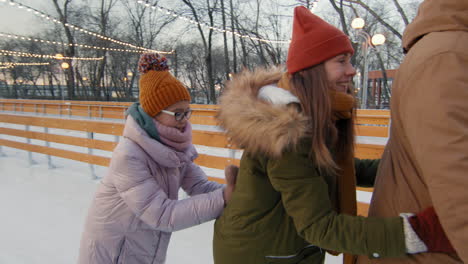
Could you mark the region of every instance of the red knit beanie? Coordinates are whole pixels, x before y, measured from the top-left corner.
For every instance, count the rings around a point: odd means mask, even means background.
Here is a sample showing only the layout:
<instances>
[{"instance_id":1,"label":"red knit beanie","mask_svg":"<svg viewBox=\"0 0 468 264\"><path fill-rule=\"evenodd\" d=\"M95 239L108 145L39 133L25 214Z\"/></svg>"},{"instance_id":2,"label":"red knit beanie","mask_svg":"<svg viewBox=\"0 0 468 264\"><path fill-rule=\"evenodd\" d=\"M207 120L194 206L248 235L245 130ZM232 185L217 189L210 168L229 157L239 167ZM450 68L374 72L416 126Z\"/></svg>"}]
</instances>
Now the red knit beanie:
<instances>
[{"instance_id":1,"label":"red knit beanie","mask_svg":"<svg viewBox=\"0 0 468 264\"><path fill-rule=\"evenodd\" d=\"M348 37L340 30L326 22L319 17L315 15L305 7L299 6L294 9L294 17L292 38L288 53L287 66L289 73L294 73L321 63L339 54L348 53L354 54L354 50Z\"/></svg>"},{"instance_id":2,"label":"red knit beanie","mask_svg":"<svg viewBox=\"0 0 468 264\"><path fill-rule=\"evenodd\" d=\"M185 86L170 73L166 58L155 53L147 53L141 55L139 62L139 71L141 75L139 82L140 93L139 98L143 110L149 115L153 117L162 110L175 103L185 100L190 102L191 98L189 93Z\"/></svg>"}]
</instances>

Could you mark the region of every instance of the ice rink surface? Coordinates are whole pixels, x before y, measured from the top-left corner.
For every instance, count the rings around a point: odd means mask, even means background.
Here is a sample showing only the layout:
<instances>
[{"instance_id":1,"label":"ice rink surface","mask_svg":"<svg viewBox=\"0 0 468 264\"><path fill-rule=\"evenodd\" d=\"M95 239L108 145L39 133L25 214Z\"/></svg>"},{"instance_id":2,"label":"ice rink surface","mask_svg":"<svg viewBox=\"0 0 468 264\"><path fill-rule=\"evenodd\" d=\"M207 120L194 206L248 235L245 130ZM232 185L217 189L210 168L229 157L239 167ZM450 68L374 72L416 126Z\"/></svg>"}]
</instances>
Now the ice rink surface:
<instances>
[{"instance_id":1,"label":"ice rink surface","mask_svg":"<svg viewBox=\"0 0 468 264\"><path fill-rule=\"evenodd\" d=\"M58 168L48 169L47 156L34 153L32 157L36 164L30 166L28 152L11 148L1 147L2 153L7 156L0 157L0 173L1 177L0 192L0 206L1 210L0 231L0 264L67 264L76 263L80 237L88 208L99 180L92 180L88 164L60 158L52 157L52 164ZM169 247L167 264L180 264L193 263L208 264L212 263L212 247L213 221L198 226L174 233ZM340 264L341 257L329 257L326 264ZM96 174L102 177L106 172L106 167L96 167Z\"/></svg>"}]
</instances>

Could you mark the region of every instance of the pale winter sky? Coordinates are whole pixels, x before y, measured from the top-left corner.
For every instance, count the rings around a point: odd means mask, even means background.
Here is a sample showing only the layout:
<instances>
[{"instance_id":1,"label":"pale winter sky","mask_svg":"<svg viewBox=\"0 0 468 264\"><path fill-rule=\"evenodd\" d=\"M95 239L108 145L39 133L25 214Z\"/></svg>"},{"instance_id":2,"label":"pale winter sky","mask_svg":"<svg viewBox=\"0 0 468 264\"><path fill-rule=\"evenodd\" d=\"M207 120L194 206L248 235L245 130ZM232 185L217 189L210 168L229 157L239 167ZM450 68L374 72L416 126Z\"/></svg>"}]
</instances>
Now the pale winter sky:
<instances>
[{"instance_id":1,"label":"pale winter sky","mask_svg":"<svg viewBox=\"0 0 468 264\"><path fill-rule=\"evenodd\" d=\"M32 12L28 12L15 6L10 5L8 0L0 0L0 33L6 33L29 36L44 29L53 27L54 23L38 17ZM31 7L37 9L54 17L57 17L53 4L51 0L14 0L20 3ZM283 7L278 8L277 14L283 15L284 21L288 26L288 30L290 30L289 24L291 23L292 7L284 7L298 2L293 0L264 0L262 3L264 4L269 2L274 3L281 3ZM331 7L328 0L321 0L313 11L320 16L327 16L330 12ZM98 6L100 1L94 0L80 0L81 3L88 3L93 6ZM173 5L180 1L167 0L160 5L170 8L171 3ZM195 29L192 29L193 32L188 32L188 34L198 34ZM401 3L409 2L414 0L400 0ZM122 3L118 1L118 5L122 6ZM267 6L273 8L274 4ZM132 2L137 0L127 0ZM58 1L62 4L63 0ZM367 0L370 1L378 1L376 0ZM325 20L330 20L325 17Z\"/></svg>"},{"instance_id":2,"label":"pale winter sky","mask_svg":"<svg viewBox=\"0 0 468 264\"><path fill-rule=\"evenodd\" d=\"M52 27L54 23L45 20L37 17L31 12L27 12L18 8L17 6L10 6L7 0L0 0L0 33L9 33L21 35L29 35L37 31L40 31L45 28ZM14 0L20 3L26 5L44 12L52 16L57 17L53 4L51 0ZM288 0L268 0L274 2L284 2L287 6L296 1ZM324 4L319 4L315 11L319 11L329 2L323 0ZM292 8L285 7L285 15L292 15ZM97 3L97 1L91 0L80 0L83 2L87 2L91 4ZM163 3L162 6L170 7ZM131 2L135 0L127 0Z\"/></svg>"},{"instance_id":3,"label":"pale winter sky","mask_svg":"<svg viewBox=\"0 0 468 264\"><path fill-rule=\"evenodd\" d=\"M13 7L6 3L2 0L0 0L0 32L5 33L12 33L22 35L28 35L43 27L46 23L41 19L37 18L34 14L18 9L17 7ZM19 2L37 9L44 11L51 12L50 7L52 6L49 4L45 4L46 0L21 0Z\"/></svg>"}]
</instances>

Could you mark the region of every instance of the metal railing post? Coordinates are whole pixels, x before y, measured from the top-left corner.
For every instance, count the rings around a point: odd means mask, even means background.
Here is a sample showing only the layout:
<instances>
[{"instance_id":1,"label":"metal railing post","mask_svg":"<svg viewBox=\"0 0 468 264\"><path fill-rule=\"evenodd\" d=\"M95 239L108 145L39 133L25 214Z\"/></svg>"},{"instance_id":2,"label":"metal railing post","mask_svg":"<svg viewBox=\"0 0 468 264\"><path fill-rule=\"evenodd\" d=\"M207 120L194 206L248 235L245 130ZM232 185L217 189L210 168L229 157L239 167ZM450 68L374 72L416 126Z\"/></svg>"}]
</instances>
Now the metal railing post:
<instances>
[{"instance_id":1,"label":"metal railing post","mask_svg":"<svg viewBox=\"0 0 468 264\"><path fill-rule=\"evenodd\" d=\"M230 148L229 151L229 158L230 158L229 162L233 164L235 159L236 149Z\"/></svg>"},{"instance_id":2,"label":"metal railing post","mask_svg":"<svg viewBox=\"0 0 468 264\"><path fill-rule=\"evenodd\" d=\"M390 138L391 132L391 117L390 117L388 125L388 138Z\"/></svg>"},{"instance_id":3,"label":"metal railing post","mask_svg":"<svg viewBox=\"0 0 468 264\"><path fill-rule=\"evenodd\" d=\"M71 117L72 115L72 109L71 104L72 103L68 102L67 103L68 109L67 107L68 111L68 116Z\"/></svg>"},{"instance_id":4,"label":"metal railing post","mask_svg":"<svg viewBox=\"0 0 468 264\"><path fill-rule=\"evenodd\" d=\"M95 172L95 168L94 164L89 163L89 167L91 172L91 176L92 180L96 180L98 178ZM87 132L87 138L91 140L94 139L94 133L92 132ZM88 145L88 153L89 155L93 155L93 148L90 148Z\"/></svg>"},{"instance_id":5,"label":"metal railing post","mask_svg":"<svg viewBox=\"0 0 468 264\"><path fill-rule=\"evenodd\" d=\"M4 157L7 155L3 153L2 149L2 145L0 145L0 157ZM4 111L4 103L2 102L0 102L1 106L1 110ZM1 134L0 137L1 139Z\"/></svg>"},{"instance_id":6,"label":"metal railing post","mask_svg":"<svg viewBox=\"0 0 468 264\"><path fill-rule=\"evenodd\" d=\"M2 151L2 147L0 144L0 157L6 157L7 155Z\"/></svg>"},{"instance_id":7,"label":"metal railing post","mask_svg":"<svg viewBox=\"0 0 468 264\"><path fill-rule=\"evenodd\" d=\"M32 152L30 151L28 151L28 157L30 166L32 166L36 164L38 163L34 161L32 156ZM29 125L25 125L25 129L26 131L30 131L30 127ZM26 143L31 144L31 140L28 136L27 141L28 142Z\"/></svg>"},{"instance_id":8,"label":"metal railing post","mask_svg":"<svg viewBox=\"0 0 468 264\"><path fill-rule=\"evenodd\" d=\"M47 155L48 164L48 168L51 169L53 169L57 167L52 164L52 162L51 155ZM44 127L44 133L48 134L49 130L48 132L48 127ZM50 142L46 140L45 143L46 143L46 147L50 147Z\"/></svg>"},{"instance_id":9,"label":"metal railing post","mask_svg":"<svg viewBox=\"0 0 468 264\"><path fill-rule=\"evenodd\" d=\"M4 153L3 153L2 149L2 145L0 145L0 157L4 157L8 156ZM1 139L1 135L0 133L0 137Z\"/></svg>"}]
</instances>

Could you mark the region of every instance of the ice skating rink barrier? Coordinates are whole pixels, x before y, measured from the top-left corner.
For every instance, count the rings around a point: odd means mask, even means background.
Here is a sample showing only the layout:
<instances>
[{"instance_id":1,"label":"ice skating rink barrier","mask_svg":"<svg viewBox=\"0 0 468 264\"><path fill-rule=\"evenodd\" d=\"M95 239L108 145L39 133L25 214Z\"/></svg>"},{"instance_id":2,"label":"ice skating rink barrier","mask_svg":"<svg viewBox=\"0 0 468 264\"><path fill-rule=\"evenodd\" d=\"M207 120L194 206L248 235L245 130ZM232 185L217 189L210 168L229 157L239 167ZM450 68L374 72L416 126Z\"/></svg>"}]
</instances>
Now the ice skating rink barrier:
<instances>
[{"instance_id":1,"label":"ice skating rink barrier","mask_svg":"<svg viewBox=\"0 0 468 264\"><path fill-rule=\"evenodd\" d=\"M30 153L41 153L49 156L54 156L89 163L93 173L93 165L108 166L111 157L97 155L96 152L103 151L112 152L123 132L125 112L132 102L105 102L71 101L29 100L0 99L0 136L4 135L17 138L25 138L26 142L16 140L0 138L0 147L4 146L24 150ZM195 162L205 168L222 171L229 164L239 164L242 151L231 144L226 136L220 129L216 129L216 114L219 108L215 105L206 105L192 104L193 113L190 122L201 129L193 129L193 141L197 146L208 149L201 153ZM387 138L390 118L388 110L357 110L356 136L368 137ZM383 152L384 144L356 144L356 157L371 159L380 158ZM84 148L88 149L87 153L50 146L50 143L56 143ZM67 135L51 133L55 129L61 129L74 132L85 132L86 136ZM368 204L358 202L358 215L367 215ZM212 175L208 172L210 180L224 183L224 178L219 175ZM372 188L357 188L361 191L372 192ZM95 135L107 135L101 140ZM31 140L45 142L39 145ZM42 132L36 129L42 127ZM218 154L223 151L228 154Z\"/></svg>"}]
</instances>

